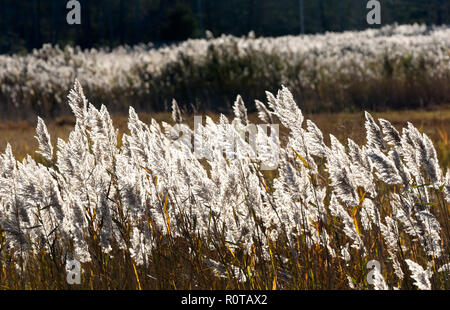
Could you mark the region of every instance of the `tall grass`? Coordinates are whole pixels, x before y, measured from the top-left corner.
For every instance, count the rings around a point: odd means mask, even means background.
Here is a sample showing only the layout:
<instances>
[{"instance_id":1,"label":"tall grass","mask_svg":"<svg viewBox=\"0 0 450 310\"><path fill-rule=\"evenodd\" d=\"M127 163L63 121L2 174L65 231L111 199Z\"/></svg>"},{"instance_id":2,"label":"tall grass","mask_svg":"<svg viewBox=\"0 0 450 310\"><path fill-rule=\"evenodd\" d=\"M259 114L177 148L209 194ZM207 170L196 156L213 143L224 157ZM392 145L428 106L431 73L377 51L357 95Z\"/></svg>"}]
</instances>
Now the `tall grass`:
<instances>
[{"instance_id":1,"label":"tall grass","mask_svg":"<svg viewBox=\"0 0 450 310\"><path fill-rule=\"evenodd\" d=\"M450 103L450 31L447 27L431 28L418 25L386 26L386 27L358 32L331 33L315 35L266 38L222 36L217 38L190 40L177 45L154 49L151 44L132 47L123 46L111 51L100 49L82 50L70 47L63 49L46 45L28 55L0 56L0 106L6 116L27 117L36 113L47 116L57 116L68 112L64 100L73 80L79 78L87 94L95 103L105 103L111 111L127 111L130 103L138 110L155 111L164 111L174 97L187 111L210 110L222 112L230 108L238 92L245 100L264 99L265 90L275 92L280 85L288 87L305 112L400 109L432 106ZM252 104L249 109L256 109Z\"/></svg>"},{"instance_id":2,"label":"tall grass","mask_svg":"<svg viewBox=\"0 0 450 310\"><path fill-rule=\"evenodd\" d=\"M267 92L267 103L258 105L261 120L279 123L289 131L286 141L274 140L262 131L257 132L254 145L245 134L251 126L244 103L239 96L234 105L235 118L231 120L222 115L217 123L209 119L195 131L183 124L183 115L173 101L173 118L178 124L159 123L153 120L148 124L142 123L131 107L129 115L129 132L119 140L106 107L97 110L86 99L78 81L69 96L69 105L76 117L76 124L67 141L59 139L56 146L52 145L45 123L39 118L36 134L41 158L38 162L28 156L21 162L14 159L10 146L0 157L0 286L9 289L66 289L75 288L98 289L375 289L449 289L449 236L450 170L442 171L432 141L409 123L400 133L385 119L374 120L368 112L365 119L366 143L361 146L349 139L345 145L332 135L328 146L319 128L311 120L306 120L287 89L283 88L275 95ZM66 262L72 259L80 260L83 272L80 286L66 283ZM261 171L261 164L268 159L280 161L277 170ZM202 142L202 159L193 150L188 136ZM367 267L370 260L380 261L380 272ZM367 282L371 271L375 272L374 283ZM234 142L229 142L230 131Z\"/></svg>"}]
</instances>

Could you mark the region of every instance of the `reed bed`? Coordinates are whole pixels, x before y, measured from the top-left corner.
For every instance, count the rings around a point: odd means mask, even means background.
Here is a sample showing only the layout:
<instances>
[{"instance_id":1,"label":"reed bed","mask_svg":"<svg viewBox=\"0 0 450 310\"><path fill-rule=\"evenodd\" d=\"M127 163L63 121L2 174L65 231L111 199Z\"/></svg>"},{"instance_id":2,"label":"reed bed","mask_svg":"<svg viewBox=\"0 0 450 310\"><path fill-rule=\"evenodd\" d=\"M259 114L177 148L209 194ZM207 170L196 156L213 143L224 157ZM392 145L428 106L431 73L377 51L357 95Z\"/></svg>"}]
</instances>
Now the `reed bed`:
<instances>
[{"instance_id":1,"label":"reed bed","mask_svg":"<svg viewBox=\"0 0 450 310\"><path fill-rule=\"evenodd\" d=\"M288 88L283 87L275 94L267 92L265 101L256 103L261 124L250 123L244 100L239 95L233 104L234 118L221 115L216 122L209 117L194 129L184 124L183 115L176 101L172 101L173 122L141 121L133 108L129 109L128 132L119 137L105 105L98 109L86 100L81 84L77 81L69 94L68 103L77 120L67 140L59 139L54 145L43 120L39 118L36 133L40 156L16 160L9 145L0 158L0 287L11 289L393 289L449 289L449 232L450 170L447 165L441 165L431 139L409 123L399 131L386 119L375 119L367 112L364 121L365 141L360 145L350 139L342 142L332 134L325 139L317 124L306 119ZM81 263L81 285L71 285L66 282L67 262L74 259ZM260 124L278 125L289 133L281 140L272 128L265 133ZM268 163L277 165L270 170L265 168ZM381 268L372 268L374 259Z\"/></svg>"}]
</instances>

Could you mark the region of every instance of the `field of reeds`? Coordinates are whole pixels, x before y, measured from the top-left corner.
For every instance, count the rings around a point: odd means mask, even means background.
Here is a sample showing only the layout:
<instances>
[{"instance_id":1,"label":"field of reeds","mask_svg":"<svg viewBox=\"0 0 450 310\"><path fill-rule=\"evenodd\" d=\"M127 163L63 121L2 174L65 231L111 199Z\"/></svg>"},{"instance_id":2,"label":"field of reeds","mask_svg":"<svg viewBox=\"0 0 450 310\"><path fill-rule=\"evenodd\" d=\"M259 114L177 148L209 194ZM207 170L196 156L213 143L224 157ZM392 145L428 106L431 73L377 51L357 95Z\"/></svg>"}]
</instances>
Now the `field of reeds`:
<instances>
[{"instance_id":1,"label":"field of reeds","mask_svg":"<svg viewBox=\"0 0 450 310\"><path fill-rule=\"evenodd\" d=\"M171 103L172 119L166 114L146 114L141 119L132 107L126 122L122 117L112 118L105 106L97 108L89 103L80 83L76 81L68 98L68 106L75 117L54 119L48 128L41 118L36 124L36 144L19 137L32 138L27 121L0 129L4 138L22 149L7 145L0 157L0 288L12 289L311 289L449 289L449 211L450 197L449 140L449 110L370 113L313 114L307 119L287 87L265 94L265 99L256 103L257 113L248 114L245 101L239 95L232 105L233 114L204 116L202 124L194 128L191 115L182 112L175 101ZM81 285L67 284L67 262L74 259L81 263ZM260 124L280 124L279 136L272 127L267 133ZM271 170L263 169L267 164L276 164Z\"/></svg>"},{"instance_id":2,"label":"field of reeds","mask_svg":"<svg viewBox=\"0 0 450 310\"><path fill-rule=\"evenodd\" d=\"M123 46L112 50L100 49L81 50L70 46L63 48L47 45L26 55L0 55L0 109L3 118L35 118L35 114L54 117L66 116L70 113L65 102L67 93L76 78L80 80L86 94L96 104L104 103L111 112L127 112L130 105L138 111L166 111L174 97L187 112L208 111L224 112L229 111L237 93L249 104L249 111L256 111L253 99L265 99L265 91L276 92L281 84L288 87L304 112L336 112L347 111L428 108L450 102L450 29L446 27L429 27L422 25L402 25L362 31L272 38L257 38L251 33L245 37L222 36L215 38L189 40L176 45L156 48L150 44L131 47Z\"/></svg>"}]
</instances>

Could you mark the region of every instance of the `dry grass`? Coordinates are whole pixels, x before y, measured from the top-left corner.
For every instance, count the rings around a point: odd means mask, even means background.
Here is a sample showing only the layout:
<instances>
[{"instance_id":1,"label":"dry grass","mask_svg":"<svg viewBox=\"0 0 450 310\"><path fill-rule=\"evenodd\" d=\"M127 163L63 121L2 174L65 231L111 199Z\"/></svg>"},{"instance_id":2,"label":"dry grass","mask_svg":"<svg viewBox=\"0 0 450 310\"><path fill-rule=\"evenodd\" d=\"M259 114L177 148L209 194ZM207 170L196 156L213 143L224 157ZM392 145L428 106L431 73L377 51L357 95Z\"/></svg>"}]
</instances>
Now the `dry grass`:
<instances>
[{"instance_id":1,"label":"dry grass","mask_svg":"<svg viewBox=\"0 0 450 310\"><path fill-rule=\"evenodd\" d=\"M14 263L0 259L0 288L15 289L160 289L270 289L277 288L277 283L293 289L339 289L347 287L347 279L344 275L350 275L356 283L362 283L367 287L364 279L366 262L363 257L356 255L351 265L344 265L330 261L323 249L317 248L305 250L300 237L299 249L301 254L297 259L290 258L287 265L289 269L289 278L283 279L276 269L284 264L280 257L290 257L289 248L283 240L276 244L271 244L271 262L254 264L254 255L258 255L258 248L251 256L238 252L233 252L222 243L215 253L203 245L205 241L192 234L189 238L175 239L162 235L152 254L152 262L147 269L136 268L126 251L115 249L112 256L102 254L100 250L94 252L98 254L91 262L83 265L82 286L69 286L66 281L63 262L58 255L53 257L47 253L38 253L33 260L26 262L27 272L22 275ZM448 167L450 162L450 108L443 108L439 111L408 111L384 113L373 113L373 117L389 119L398 129L408 121L431 137L437 148L440 162L444 169ZM352 114L346 113L305 115L320 127L326 137L330 132L343 142L350 137L360 144L365 143L364 116L362 112ZM33 154L38 147L34 137L35 124L30 122L3 122L0 126L0 148L4 149L8 141L12 145L14 154L19 160L27 154ZM243 268L252 265L257 271L258 276L245 283L239 283L232 277L226 279L214 277L201 258L207 257ZM48 128L54 143L57 137L66 139L73 126L74 119L61 118L48 122ZM372 234L365 237L378 256L385 258L382 252L376 252L383 247L377 235ZM155 115L141 114L141 121L148 122L152 117L158 121L170 121L170 116L167 112ZM114 123L122 133L126 131L127 118L123 116L115 116ZM390 213L389 202L385 200L382 215ZM413 288L411 281L404 281L401 288ZM94 239L89 246L98 250L98 245ZM258 123L256 115L252 114L250 118L252 122ZM188 117L186 123L193 125L192 117ZM440 281L434 287L443 287ZM219 116L211 114L216 121ZM0 245L4 235L0 234ZM417 255L416 259L422 259L422 255ZM189 249L194 249L194 253L189 253ZM5 252L3 258L9 256Z\"/></svg>"},{"instance_id":2,"label":"dry grass","mask_svg":"<svg viewBox=\"0 0 450 310\"><path fill-rule=\"evenodd\" d=\"M393 111L379 113L375 112L371 113L375 118L385 118L398 128L404 127L408 121L431 138L437 150L441 165L445 168L450 165L450 106L445 106L438 110L431 111L421 110ZM365 143L364 120L363 112L356 113L329 113L307 114L306 117L312 120L322 129L325 139L329 142L328 134L333 133L342 143L349 137L359 144ZM34 157L34 153L38 145L34 137L36 121L5 121L0 124L0 150L4 150L8 142L10 143L16 158L21 159L28 154ZM54 144L58 138L66 139L73 128L75 118L58 118L54 120L45 120ZM155 114L139 113L141 120L148 123L152 117L159 122L163 121L171 122L171 117L169 113L161 113ZM122 132L127 132L127 116L116 116L112 118L115 126ZM253 123L260 123L255 113L248 117ZM188 125L193 126L193 117L185 117ZM213 113L207 113L213 120L218 121L218 115Z\"/></svg>"}]
</instances>

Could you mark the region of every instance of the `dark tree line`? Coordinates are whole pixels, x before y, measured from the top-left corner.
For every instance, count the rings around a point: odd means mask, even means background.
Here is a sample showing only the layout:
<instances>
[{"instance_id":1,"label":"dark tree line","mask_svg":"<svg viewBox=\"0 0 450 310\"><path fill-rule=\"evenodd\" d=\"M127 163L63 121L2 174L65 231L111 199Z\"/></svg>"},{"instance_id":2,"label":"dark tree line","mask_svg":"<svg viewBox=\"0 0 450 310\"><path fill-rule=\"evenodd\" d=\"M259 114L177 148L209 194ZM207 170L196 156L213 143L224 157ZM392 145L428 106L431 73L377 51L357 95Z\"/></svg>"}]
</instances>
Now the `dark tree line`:
<instances>
[{"instance_id":1,"label":"dark tree line","mask_svg":"<svg viewBox=\"0 0 450 310\"><path fill-rule=\"evenodd\" d=\"M243 36L253 29L256 35L273 36L291 34L362 29L367 28L366 17L366 0L94 0L80 0L82 21L82 25L68 25L66 21L67 10L66 6L67 0L0 0L0 53L19 52L41 47L43 43L79 45L84 48L90 47L107 46L113 47L122 44L133 44L152 41L158 44L204 36L206 30L210 30L215 36L224 33ZM448 24L450 0L380 0L382 9L382 24L407 23Z\"/></svg>"}]
</instances>

